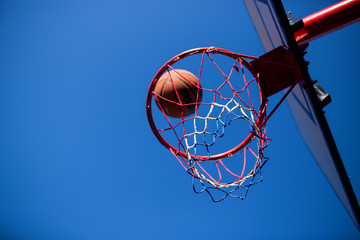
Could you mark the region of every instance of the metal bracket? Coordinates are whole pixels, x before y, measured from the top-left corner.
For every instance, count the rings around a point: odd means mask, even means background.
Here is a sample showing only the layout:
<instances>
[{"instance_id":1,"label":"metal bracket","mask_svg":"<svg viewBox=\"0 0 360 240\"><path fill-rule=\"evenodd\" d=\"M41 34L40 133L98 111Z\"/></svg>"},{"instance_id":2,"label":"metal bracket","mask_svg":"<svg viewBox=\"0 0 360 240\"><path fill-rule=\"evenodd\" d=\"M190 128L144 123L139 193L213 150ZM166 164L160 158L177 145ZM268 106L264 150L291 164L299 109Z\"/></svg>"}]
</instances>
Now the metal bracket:
<instances>
[{"instance_id":1,"label":"metal bracket","mask_svg":"<svg viewBox=\"0 0 360 240\"><path fill-rule=\"evenodd\" d=\"M300 70L296 61L293 53L284 47L281 46L271 51L268 52L256 59L250 62L250 63L259 74L260 85L267 98L278 92L296 84L302 79Z\"/></svg>"},{"instance_id":2,"label":"metal bracket","mask_svg":"<svg viewBox=\"0 0 360 240\"><path fill-rule=\"evenodd\" d=\"M314 87L316 94L320 104L321 108L323 108L331 102L331 98L330 94L323 89L319 84L315 83L314 83L313 87Z\"/></svg>"},{"instance_id":3,"label":"metal bracket","mask_svg":"<svg viewBox=\"0 0 360 240\"><path fill-rule=\"evenodd\" d=\"M288 14L287 12L287 16L293 33L297 32L298 31L302 28L304 27L304 23L302 19L297 17L293 15L289 12Z\"/></svg>"}]
</instances>

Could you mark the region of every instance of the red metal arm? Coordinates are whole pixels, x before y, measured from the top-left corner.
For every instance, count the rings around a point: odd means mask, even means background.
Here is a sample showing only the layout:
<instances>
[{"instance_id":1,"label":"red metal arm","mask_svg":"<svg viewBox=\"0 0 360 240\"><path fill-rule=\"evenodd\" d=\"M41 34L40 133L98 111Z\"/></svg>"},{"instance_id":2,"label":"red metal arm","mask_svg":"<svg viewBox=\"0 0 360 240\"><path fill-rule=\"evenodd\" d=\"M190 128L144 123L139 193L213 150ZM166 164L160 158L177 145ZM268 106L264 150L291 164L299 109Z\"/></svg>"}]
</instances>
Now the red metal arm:
<instances>
[{"instance_id":1,"label":"red metal arm","mask_svg":"<svg viewBox=\"0 0 360 240\"><path fill-rule=\"evenodd\" d=\"M360 20L360 0L345 0L331 6L320 11L303 18L304 27L295 33L296 41L297 39L299 46L307 43L322 36L347 26Z\"/></svg>"}]
</instances>

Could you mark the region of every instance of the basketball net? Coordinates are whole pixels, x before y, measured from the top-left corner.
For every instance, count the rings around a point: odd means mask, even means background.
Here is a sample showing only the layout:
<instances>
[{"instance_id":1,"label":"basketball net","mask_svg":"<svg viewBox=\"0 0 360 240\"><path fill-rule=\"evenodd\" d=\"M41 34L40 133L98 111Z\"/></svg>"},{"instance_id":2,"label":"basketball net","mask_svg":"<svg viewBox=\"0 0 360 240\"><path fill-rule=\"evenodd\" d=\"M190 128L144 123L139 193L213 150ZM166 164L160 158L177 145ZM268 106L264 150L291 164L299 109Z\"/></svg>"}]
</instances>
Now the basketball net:
<instances>
[{"instance_id":1,"label":"basketball net","mask_svg":"<svg viewBox=\"0 0 360 240\"><path fill-rule=\"evenodd\" d=\"M150 86L147 98L147 113L150 125L156 137L175 157L186 171L192 177L193 189L196 193L207 192L213 201L218 202L229 196L242 199L246 197L249 188L262 180L261 170L268 158L264 157L264 152L269 140L266 136L266 112L267 100L262 91L259 81L259 75L245 59L256 59L253 57L237 54L221 49L212 47L210 48L197 48L178 55L167 62L156 74ZM195 102L195 113L189 116L182 114L180 119L167 116L159 103L159 99L164 102L163 98L154 92L155 85L162 75L177 69L185 69L190 71L199 78L198 95L201 90L202 95L201 102ZM178 102L180 112L184 108L189 106L189 103L181 103L180 98ZM157 103L158 107L151 107Z\"/></svg>"}]
</instances>

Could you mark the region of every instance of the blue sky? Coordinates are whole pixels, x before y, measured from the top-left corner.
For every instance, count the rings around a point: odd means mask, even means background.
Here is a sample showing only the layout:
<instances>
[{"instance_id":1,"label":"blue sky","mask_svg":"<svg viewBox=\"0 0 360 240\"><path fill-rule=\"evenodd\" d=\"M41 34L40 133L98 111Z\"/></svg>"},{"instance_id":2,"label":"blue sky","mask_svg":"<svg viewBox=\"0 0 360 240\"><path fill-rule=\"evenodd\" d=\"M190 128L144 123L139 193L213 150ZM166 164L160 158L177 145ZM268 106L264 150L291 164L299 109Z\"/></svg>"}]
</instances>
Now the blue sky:
<instances>
[{"instance_id":1,"label":"blue sky","mask_svg":"<svg viewBox=\"0 0 360 240\"><path fill-rule=\"evenodd\" d=\"M2 239L69 239L86 240L109 239L241 239L358 239L360 235L358 231L303 143L287 106L282 105L268 123L268 135L272 140L265 154L271 158L263 170L264 182L253 187L244 201L230 199L214 204L206 194L194 195L189 176L170 153L156 141L146 120L145 101L149 84L157 71L168 59L181 52L195 47L214 46L249 55L260 56L264 51L242 1L199 1L195 0L169 1L7 1L0 2L0 232ZM360 199L360 164L357 155L360 131L357 127L359 77L357 73L358 62L360 25L358 23L311 43L306 58L310 63L309 72L332 97L332 103L325 108L326 115L358 199ZM304 17L337 1L284 1L285 9L300 17Z\"/></svg>"}]
</instances>

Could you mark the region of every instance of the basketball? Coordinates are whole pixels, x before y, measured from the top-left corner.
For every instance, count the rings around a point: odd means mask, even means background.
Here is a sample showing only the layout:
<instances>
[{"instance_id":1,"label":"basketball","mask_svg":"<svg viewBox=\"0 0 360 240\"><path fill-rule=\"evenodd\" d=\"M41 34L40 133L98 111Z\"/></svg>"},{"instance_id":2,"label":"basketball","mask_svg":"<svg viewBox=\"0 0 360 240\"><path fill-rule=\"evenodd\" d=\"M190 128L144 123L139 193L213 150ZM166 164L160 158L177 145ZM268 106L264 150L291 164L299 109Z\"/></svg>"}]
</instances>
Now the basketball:
<instances>
[{"instance_id":1,"label":"basketball","mask_svg":"<svg viewBox=\"0 0 360 240\"><path fill-rule=\"evenodd\" d=\"M188 71L180 69L174 69L169 72L165 72L158 80L155 87L154 92L159 95L156 102L159 108L164 111L166 115L176 118L184 117L194 113L197 103L201 101L202 93L201 87L198 78L192 73Z\"/></svg>"}]
</instances>

